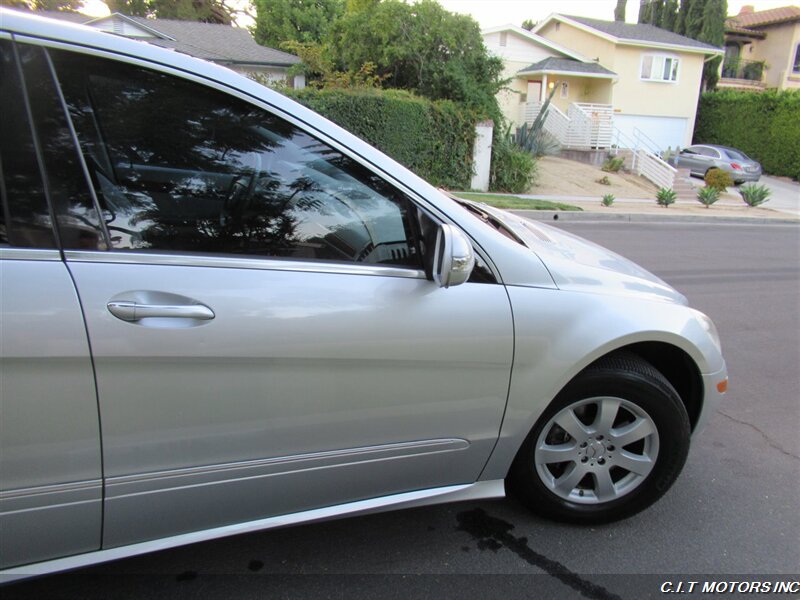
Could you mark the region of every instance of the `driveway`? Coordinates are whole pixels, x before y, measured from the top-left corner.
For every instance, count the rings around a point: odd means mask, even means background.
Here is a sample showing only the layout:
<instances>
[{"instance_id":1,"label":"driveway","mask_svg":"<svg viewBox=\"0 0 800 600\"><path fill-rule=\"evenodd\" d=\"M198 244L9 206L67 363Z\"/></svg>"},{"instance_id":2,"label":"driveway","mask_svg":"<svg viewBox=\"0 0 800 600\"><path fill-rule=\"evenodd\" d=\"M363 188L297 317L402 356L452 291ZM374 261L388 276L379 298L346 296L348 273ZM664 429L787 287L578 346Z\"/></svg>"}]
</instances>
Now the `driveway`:
<instances>
[{"instance_id":1,"label":"driveway","mask_svg":"<svg viewBox=\"0 0 800 600\"><path fill-rule=\"evenodd\" d=\"M771 176L763 175L759 182L767 186L772 192L770 199L764 206L774 210L794 215L795 216L800 216L800 183L792 181L787 178L779 178Z\"/></svg>"}]
</instances>

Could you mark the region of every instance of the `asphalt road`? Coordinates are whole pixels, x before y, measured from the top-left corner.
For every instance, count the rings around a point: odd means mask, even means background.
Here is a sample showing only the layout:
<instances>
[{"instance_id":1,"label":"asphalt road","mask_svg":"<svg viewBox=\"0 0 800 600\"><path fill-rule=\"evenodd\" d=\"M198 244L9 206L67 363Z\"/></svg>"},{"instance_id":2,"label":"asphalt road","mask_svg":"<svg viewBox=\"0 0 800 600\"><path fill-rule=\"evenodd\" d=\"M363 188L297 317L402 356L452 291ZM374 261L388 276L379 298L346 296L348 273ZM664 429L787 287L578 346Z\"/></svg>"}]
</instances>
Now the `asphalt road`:
<instances>
[{"instance_id":1,"label":"asphalt road","mask_svg":"<svg viewBox=\"0 0 800 600\"><path fill-rule=\"evenodd\" d=\"M717 225L575 222L558 225L620 252L655 272L689 297L691 304L710 315L718 325L731 376L731 391L703 435L696 438L685 470L673 489L655 506L627 521L600 527L584 528L551 523L531 515L511 500L437 506L246 535L153 554L3 588L2 598L407 598L633 598L656 597L662 581L698 580L702 574L720 580L800 579L800 314L800 227L789 225Z\"/></svg>"}]
</instances>

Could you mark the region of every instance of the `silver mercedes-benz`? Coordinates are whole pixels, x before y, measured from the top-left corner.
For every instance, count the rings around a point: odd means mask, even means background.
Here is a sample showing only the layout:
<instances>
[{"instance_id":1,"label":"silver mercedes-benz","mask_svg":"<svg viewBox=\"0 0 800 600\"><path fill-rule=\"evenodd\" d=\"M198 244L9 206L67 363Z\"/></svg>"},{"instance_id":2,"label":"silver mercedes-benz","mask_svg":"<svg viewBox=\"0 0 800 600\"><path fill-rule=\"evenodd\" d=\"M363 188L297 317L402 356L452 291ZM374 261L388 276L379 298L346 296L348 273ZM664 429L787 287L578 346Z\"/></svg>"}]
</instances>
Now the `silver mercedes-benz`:
<instances>
[{"instance_id":1,"label":"silver mercedes-benz","mask_svg":"<svg viewBox=\"0 0 800 600\"><path fill-rule=\"evenodd\" d=\"M727 388L727 374L715 325L672 288L634 263L577 237L474 202L456 202L367 144L306 108L232 71L160 48L77 26L6 11L0 13L0 369L0 579L8 581L244 532L394 508L503 496L507 488L542 516L578 523L607 522L632 515L656 501L678 477L693 434L701 430Z\"/></svg>"}]
</instances>

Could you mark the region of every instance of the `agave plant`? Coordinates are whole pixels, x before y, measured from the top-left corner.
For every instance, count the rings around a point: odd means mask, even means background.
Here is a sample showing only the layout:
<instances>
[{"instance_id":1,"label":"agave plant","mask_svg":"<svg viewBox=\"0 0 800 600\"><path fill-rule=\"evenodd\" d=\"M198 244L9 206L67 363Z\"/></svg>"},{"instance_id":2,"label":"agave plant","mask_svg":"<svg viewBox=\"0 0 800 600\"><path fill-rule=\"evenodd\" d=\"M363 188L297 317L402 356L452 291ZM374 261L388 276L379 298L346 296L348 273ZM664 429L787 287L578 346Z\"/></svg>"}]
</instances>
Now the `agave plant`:
<instances>
[{"instance_id":1,"label":"agave plant","mask_svg":"<svg viewBox=\"0 0 800 600\"><path fill-rule=\"evenodd\" d=\"M670 188L665 188L661 187L658 191L656 195L656 199L658 204L667 208L671 204L675 203L677 196L676 192Z\"/></svg>"},{"instance_id":2,"label":"agave plant","mask_svg":"<svg viewBox=\"0 0 800 600\"><path fill-rule=\"evenodd\" d=\"M552 145L552 140L547 139L543 128L548 114L550 104L557 88L554 88L545 100L542 107L532 125L528 126L526 122L517 130L515 138L515 144L537 156L544 153L542 147L545 145Z\"/></svg>"},{"instance_id":3,"label":"agave plant","mask_svg":"<svg viewBox=\"0 0 800 600\"><path fill-rule=\"evenodd\" d=\"M758 206L768 201L772 191L764 185L752 184L748 184L740 187L739 192L743 200L748 206L753 207Z\"/></svg>"},{"instance_id":4,"label":"agave plant","mask_svg":"<svg viewBox=\"0 0 800 600\"><path fill-rule=\"evenodd\" d=\"M719 199L720 193L719 189L714 187L706 186L697 191L697 197L700 202L708 208Z\"/></svg>"},{"instance_id":5,"label":"agave plant","mask_svg":"<svg viewBox=\"0 0 800 600\"><path fill-rule=\"evenodd\" d=\"M609 193L610 194L605 194L602 198L601 202L603 206L609 207L613 204L615 200L615 196L614 195Z\"/></svg>"}]
</instances>

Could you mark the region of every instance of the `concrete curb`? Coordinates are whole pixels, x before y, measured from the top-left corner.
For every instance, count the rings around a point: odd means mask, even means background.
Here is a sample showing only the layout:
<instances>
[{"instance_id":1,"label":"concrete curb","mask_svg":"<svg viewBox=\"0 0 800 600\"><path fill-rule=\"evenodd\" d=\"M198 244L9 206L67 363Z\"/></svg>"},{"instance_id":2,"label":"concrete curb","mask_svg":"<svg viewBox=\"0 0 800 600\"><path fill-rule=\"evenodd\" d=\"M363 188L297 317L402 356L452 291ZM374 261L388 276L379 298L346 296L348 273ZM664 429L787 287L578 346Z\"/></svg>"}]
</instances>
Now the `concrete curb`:
<instances>
[{"instance_id":1,"label":"concrete curb","mask_svg":"<svg viewBox=\"0 0 800 600\"><path fill-rule=\"evenodd\" d=\"M793 225L800 226L800 222L796 219L735 216L709 216L678 214L626 213L606 213L582 211L519 210L508 209L513 213L528 219L543 221L561 221L572 222L576 221L591 222L619 222L646 223L650 222L667 223L725 224L768 224Z\"/></svg>"}]
</instances>

